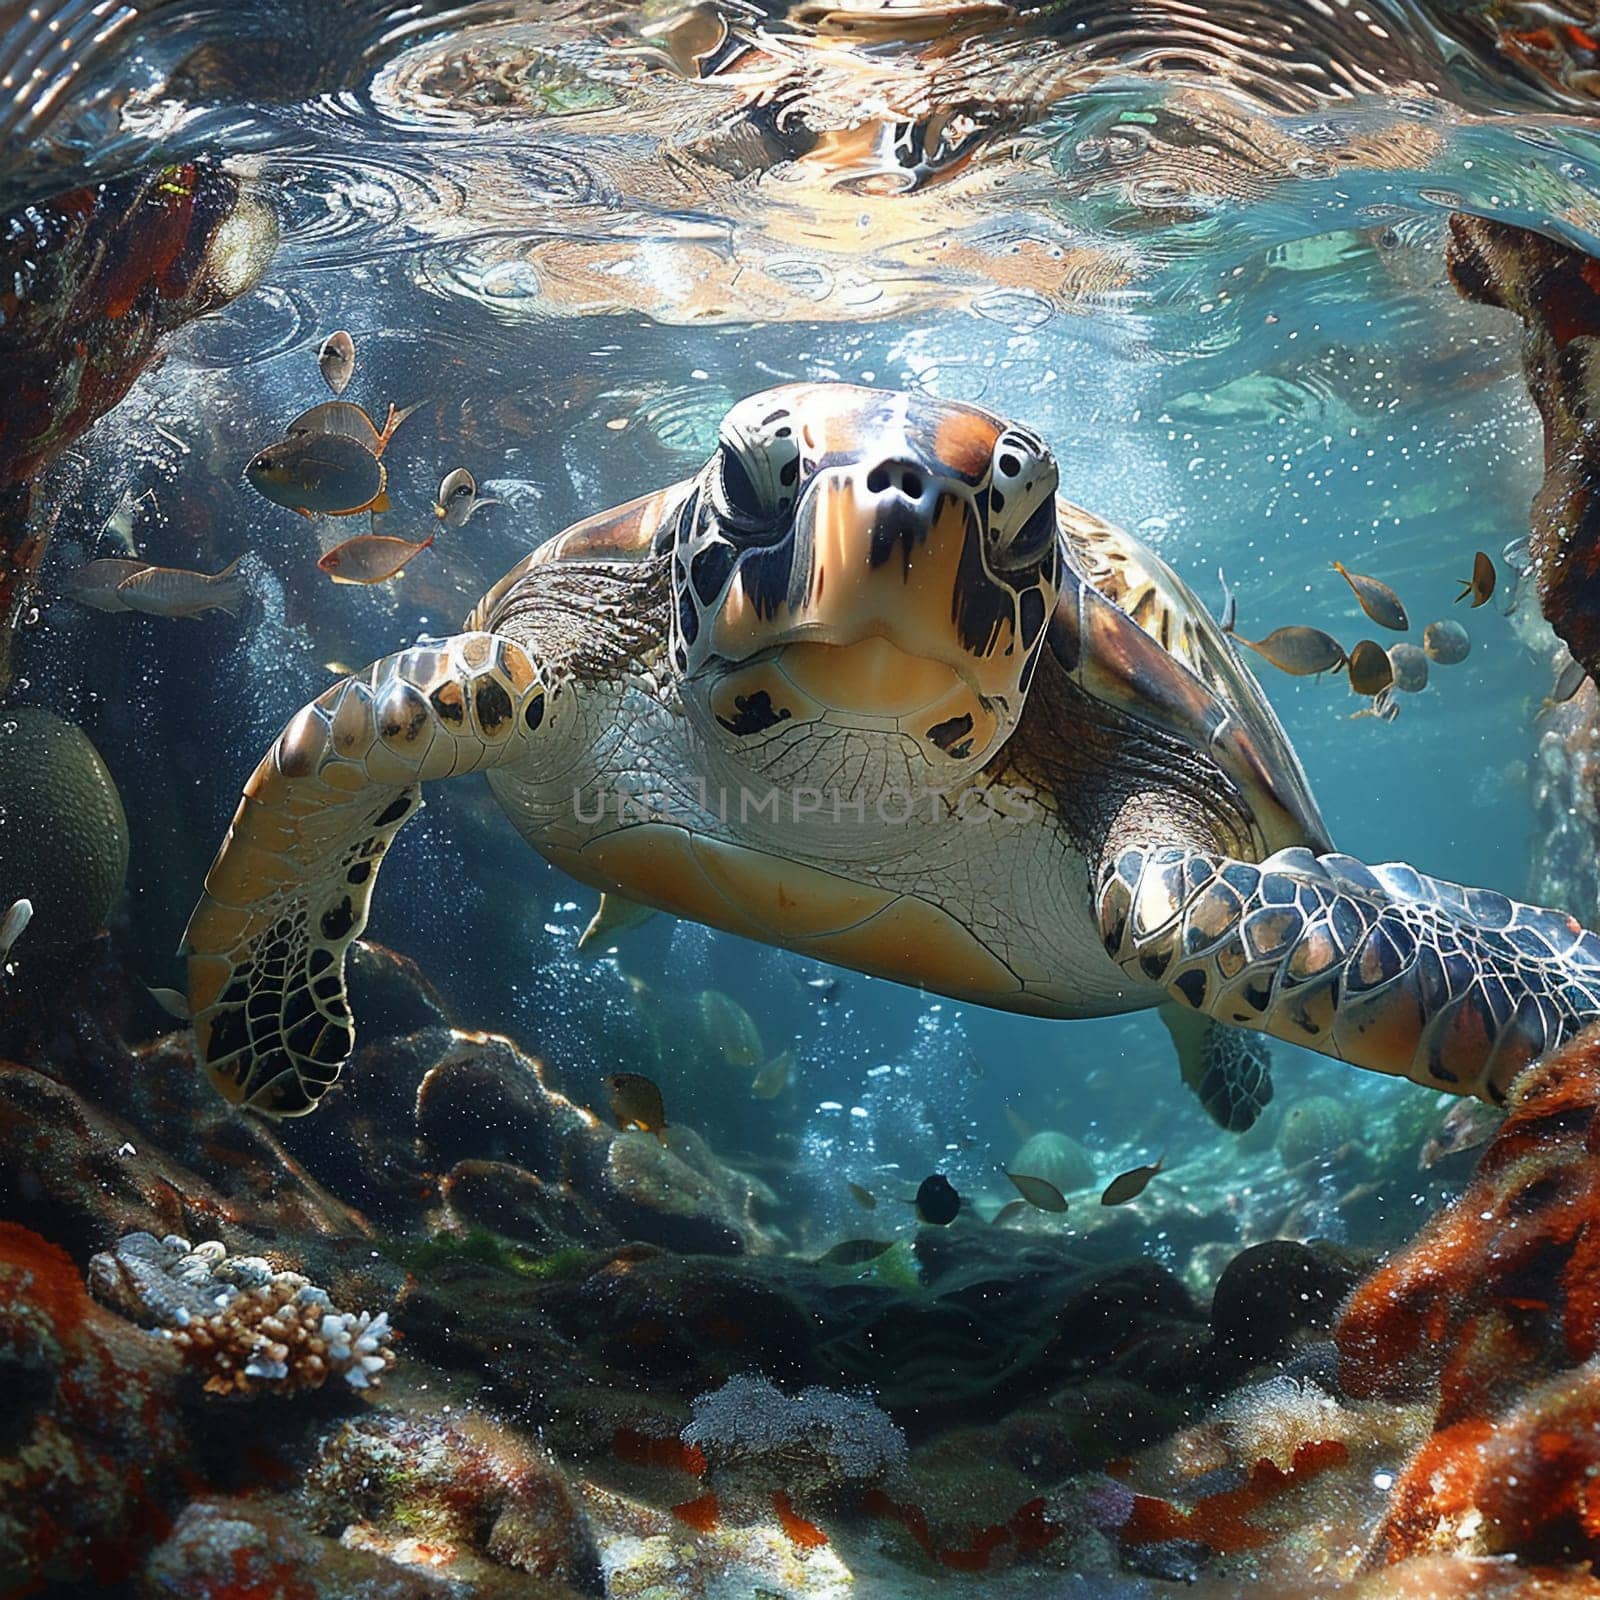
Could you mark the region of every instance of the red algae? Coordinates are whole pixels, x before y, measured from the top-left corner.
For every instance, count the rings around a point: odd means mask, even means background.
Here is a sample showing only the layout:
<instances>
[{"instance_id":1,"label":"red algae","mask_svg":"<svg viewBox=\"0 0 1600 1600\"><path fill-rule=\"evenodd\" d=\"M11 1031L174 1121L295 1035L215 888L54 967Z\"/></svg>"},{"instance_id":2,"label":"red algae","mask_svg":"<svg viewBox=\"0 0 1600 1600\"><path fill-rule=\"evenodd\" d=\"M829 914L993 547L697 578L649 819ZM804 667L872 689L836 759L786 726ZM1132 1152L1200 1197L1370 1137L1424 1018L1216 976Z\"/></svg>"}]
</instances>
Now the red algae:
<instances>
[{"instance_id":1,"label":"red algae","mask_svg":"<svg viewBox=\"0 0 1600 1600\"><path fill-rule=\"evenodd\" d=\"M707 1468L706 1456L698 1446L685 1444L674 1436L653 1436L624 1426L615 1430L612 1442L613 1453L621 1460L633 1465L643 1465L681 1471L697 1477L703 1476Z\"/></svg>"},{"instance_id":2,"label":"red algae","mask_svg":"<svg viewBox=\"0 0 1600 1600\"><path fill-rule=\"evenodd\" d=\"M715 1493L708 1493L694 1499L672 1506L671 1513L679 1521L701 1533L710 1533L720 1524L720 1504Z\"/></svg>"},{"instance_id":3,"label":"red algae","mask_svg":"<svg viewBox=\"0 0 1600 1600\"><path fill-rule=\"evenodd\" d=\"M780 1491L772 1493L771 1499L774 1512L784 1532L797 1548L804 1549L816 1548L828 1543L826 1534L818 1527L796 1513L787 1494Z\"/></svg>"},{"instance_id":4,"label":"red algae","mask_svg":"<svg viewBox=\"0 0 1600 1600\"><path fill-rule=\"evenodd\" d=\"M1132 1513L1121 1530L1122 1541L1131 1544L1155 1543L1178 1539L1197 1541L1219 1554L1232 1554L1265 1546L1275 1536L1250 1520L1250 1514L1285 1492L1348 1460L1347 1448L1338 1440L1304 1442L1296 1450L1287 1472L1265 1458L1257 1462L1244 1486L1200 1498L1187 1510L1158 1497L1135 1494Z\"/></svg>"}]
</instances>

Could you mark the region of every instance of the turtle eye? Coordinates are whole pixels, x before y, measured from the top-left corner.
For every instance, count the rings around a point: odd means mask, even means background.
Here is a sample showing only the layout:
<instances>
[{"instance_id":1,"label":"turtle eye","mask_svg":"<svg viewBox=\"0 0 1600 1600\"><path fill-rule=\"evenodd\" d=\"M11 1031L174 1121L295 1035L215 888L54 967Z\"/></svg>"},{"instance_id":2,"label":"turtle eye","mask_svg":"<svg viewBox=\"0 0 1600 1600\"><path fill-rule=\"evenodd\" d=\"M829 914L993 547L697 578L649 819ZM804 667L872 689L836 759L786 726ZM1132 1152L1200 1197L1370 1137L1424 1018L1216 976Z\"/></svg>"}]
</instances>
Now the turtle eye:
<instances>
[{"instance_id":1,"label":"turtle eye","mask_svg":"<svg viewBox=\"0 0 1600 1600\"><path fill-rule=\"evenodd\" d=\"M1039 562L1056 538L1055 493L1059 476L1053 459L1041 439L1013 428L1002 435L995 448L990 477L988 505L992 560L997 568L1012 571Z\"/></svg>"},{"instance_id":2,"label":"turtle eye","mask_svg":"<svg viewBox=\"0 0 1600 1600\"><path fill-rule=\"evenodd\" d=\"M1057 535L1057 522L1054 499L1052 495L1040 503L1020 526L996 544L994 558L996 566L1002 570L1014 571L1035 565L1043 558Z\"/></svg>"},{"instance_id":3,"label":"turtle eye","mask_svg":"<svg viewBox=\"0 0 1600 1600\"><path fill-rule=\"evenodd\" d=\"M718 450L715 498L718 510L738 527L752 530L766 527L774 520L776 508L771 505L751 474L740 451L723 443Z\"/></svg>"}]
</instances>

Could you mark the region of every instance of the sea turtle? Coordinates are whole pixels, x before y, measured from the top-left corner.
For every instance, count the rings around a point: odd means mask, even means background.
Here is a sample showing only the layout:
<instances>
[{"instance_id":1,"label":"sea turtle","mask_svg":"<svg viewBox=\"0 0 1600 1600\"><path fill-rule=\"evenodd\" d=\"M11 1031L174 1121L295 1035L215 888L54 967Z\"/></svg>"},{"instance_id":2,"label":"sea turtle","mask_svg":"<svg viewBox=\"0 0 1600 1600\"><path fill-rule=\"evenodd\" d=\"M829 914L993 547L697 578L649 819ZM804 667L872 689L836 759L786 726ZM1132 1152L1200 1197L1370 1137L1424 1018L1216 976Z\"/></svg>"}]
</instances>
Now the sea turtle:
<instances>
[{"instance_id":1,"label":"sea turtle","mask_svg":"<svg viewBox=\"0 0 1600 1600\"><path fill-rule=\"evenodd\" d=\"M1219 1121L1246 1126L1268 1091L1250 1029L1441 1089L1498 1100L1521 1067L1600 1011L1600 940L1561 914L1333 852L1300 765L1253 677L1195 596L1157 555L1058 495L1055 463L1038 435L971 405L836 384L798 384L750 396L728 411L714 453L695 477L578 523L526 558L484 596L458 636L409 648L331 686L295 716L254 771L188 930L190 1000L201 1061L227 1099L277 1116L308 1113L339 1073L354 1043L343 968L391 840L421 805L420 783L481 770L516 827L552 862L606 893L972 1002L1041 1016L1084 1017L1177 1002L1205 1036L1195 1083Z\"/></svg>"}]
</instances>

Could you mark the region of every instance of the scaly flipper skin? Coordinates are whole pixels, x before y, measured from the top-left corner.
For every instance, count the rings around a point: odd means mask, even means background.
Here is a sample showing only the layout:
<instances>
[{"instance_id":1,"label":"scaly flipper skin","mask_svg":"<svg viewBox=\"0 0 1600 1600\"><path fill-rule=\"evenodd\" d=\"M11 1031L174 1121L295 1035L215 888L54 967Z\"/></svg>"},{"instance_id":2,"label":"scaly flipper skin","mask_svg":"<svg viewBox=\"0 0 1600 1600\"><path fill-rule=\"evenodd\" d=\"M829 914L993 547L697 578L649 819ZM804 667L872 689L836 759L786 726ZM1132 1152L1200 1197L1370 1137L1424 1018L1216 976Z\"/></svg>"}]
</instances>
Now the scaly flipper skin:
<instances>
[{"instance_id":1,"label":"scaly flipper skin","mask_svg":"<svg viewBox=\"0 0 1600 1600\"><path fill-rule=\"evenodd\" d=\"M422 808L419 784L517 760L546 716L546 692L531 658L514 642L490 633L472 633L393 655L332 686L295 716L252 774L184 938L189 957L189 999L200 1059L212 1083L230 1101L277 1117L307 1114L338 1076L353 1047L354 1031L343 980L346 951L365 926L373 886L383 855L403 822Z\"/></svg>"},{"instance_id":2,"label":"scaly flipper skin","mask_svg":"<svg viewBox=\"0 0 1600 1600\"><path fill-rule=\"evenodd\" d=\"M1493 891L1459 887L1398 864L1370 866L1348 856L1288 848L1256 864L1184 847L1134 847L1122 849L1102 872L1096 906L1107 951L1133 977L1162 985L1173 998L1226 1024L1262 1031L1369 1069L1406 1076L1426 1086L1500 1102L1522 1068L1600 1016L1600 939L1561 913L1521 904Z\"/></svg>"}]
</instances>

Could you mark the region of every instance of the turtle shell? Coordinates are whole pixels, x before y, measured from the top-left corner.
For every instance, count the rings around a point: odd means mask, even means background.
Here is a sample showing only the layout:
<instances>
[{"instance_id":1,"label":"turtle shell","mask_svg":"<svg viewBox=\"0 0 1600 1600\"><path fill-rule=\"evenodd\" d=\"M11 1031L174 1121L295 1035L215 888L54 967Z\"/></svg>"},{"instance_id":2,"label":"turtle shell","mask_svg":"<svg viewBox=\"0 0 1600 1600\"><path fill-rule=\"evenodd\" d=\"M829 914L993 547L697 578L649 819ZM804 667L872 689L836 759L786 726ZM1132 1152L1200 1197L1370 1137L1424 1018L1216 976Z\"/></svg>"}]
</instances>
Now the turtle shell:
<instances>
[{"instance_id":1,"label":"turtle shell","mask_svg":"<svg viewBox=\"0 0 1600 1600\"><path fill-rule=\"evenodd\" d=\"M1326 852L1332 845L1300 762L1261 687L1198 597L1156 553L1133 536L1066 502L1058 500L1058 519L1066 554L1061 595L1050 629L1054 652L1087 694L1139 719L1152 722L1207 751L1236 784L1253 811L1267 853L1296 844Z\"/></svg>"}]
</instances>

